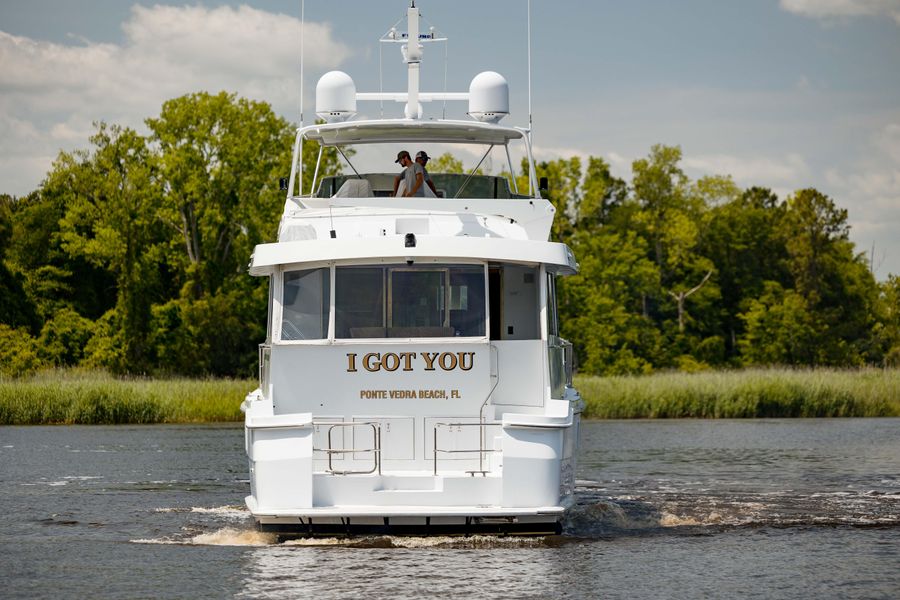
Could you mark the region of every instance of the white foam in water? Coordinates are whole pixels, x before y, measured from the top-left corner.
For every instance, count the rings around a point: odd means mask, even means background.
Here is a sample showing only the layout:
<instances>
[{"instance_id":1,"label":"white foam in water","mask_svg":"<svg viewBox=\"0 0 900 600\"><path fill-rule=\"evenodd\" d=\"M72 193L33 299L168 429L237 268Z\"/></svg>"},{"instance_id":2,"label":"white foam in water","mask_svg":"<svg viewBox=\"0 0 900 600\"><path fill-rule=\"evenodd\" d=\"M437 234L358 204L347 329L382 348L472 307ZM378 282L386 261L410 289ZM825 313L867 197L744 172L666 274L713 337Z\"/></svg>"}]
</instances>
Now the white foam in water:
<instances>
[{"instance_id":1,"label":"white foam in water","mask_svg":"<svg viewBox=\"0 0 900 600\"><path fill-rule=\"evenodd\" d=\"M286 546L336 546L347 545L348 541L348 538L300 538L286 541L281 545Z\"/></svg>"},{"instance_id":2,"label":"white foam in water","mask_svg":"<svg viewBox=\"0 0 900 600\"><path fill-rule=\"evenodd\" d=\"M190 539L190 543L196 545L241 546L264 546L274 544L277 540L275 535L261 532L254 530L240 530L227 527L213 532L199 534Z\"/></svg>"},{"instance_id":3,"label":"white foam in water","mask_svg":"<svg viewBox=\"0 0 900 600\"><path fill-rule=\"evenodd\" d=\"M464 537L455 536L415 537L391 537L392 546L406 548L434 548L438 547L471 549L494 548L524 548L545 546L546 538L540 537L492 536L488 535L475 535Z\"/></svg>"},{"instance_id":4,"label":"white foam in water","mask_svg":"<svg viewBox=\"0 0 900 600\"><path fill-rule=\"evenodd\" d=\"M53 487L64 486L70 482L63 480L58 481L43 481L28 483L23 483L19 485L26 486L33 486L44 485Z\"/></svg>"},{"instance_id":5,"label":"white foam in water","mask_svg":"<svg viewBox=\"0 0 900 600\"><path fill-rule=\"evenodd\" d=\"M707 524L699 521L693 517L684 517L669 513L662 513L659 522L660 526L665 527L696 526Z\"/></svg>"},{"instance_id":6,"label":"white foam in water","mask_svg":"<svg viewBox=\"0 0 900 600\"><path fill-rule=\"evenodd\" d=\"M626 530L654 528L659 526L658 519L651 514L643 515L628 514L624 508L615 502L599 501L591 504L576 506L565 514L565 530L575 535L590 535L600 531L613 530Z\"/></svg>"},{"instance_id":7,"label":"white foam in water","mask_svg":"<svg viewBox=\"0 0 900 600\"><path fill-rule=\"evenodd\" d=\"M546 545L546 538L542 537L493 536L487 535L459 536L431 536L427 537L391 536L304 538L289 540L279 544L275 534L265 533L252 529L240 529L226 527L217 530L198 534L186 538L176 539L168 537L152 539L135 539L130 542L139 544L176 545L236 546L258 547L263 546L278 545L286 547L312 547L335 546L362 548L389 548L422 549L442 548L455 549L520 548L540 547Z\"/></svg>"},{"instance_id":8,"label":"white foam in water","mask_svg":"<svg viewBox=\"0 0 900 600\"><path fill-rule=\"evenodd\" d=\"M221 517L232 520L244 520L250 516L249 510L244 507L231 505L209 508L203 507L190 507L190 513L208 514Z\"/></svg>"},{"instance_id":9,"label":"white foam in water","mask_svg":"<svg viewBox=\"0 0 900 600\"><path fill-rule=\"evenodd\" d=\"M165 545L176 545L183 544L184 542L168 539L147 539L139 538L141 539L130 540L131 543L140 544Z\"/></svg>"},{"instance_id":10,"label":"white foam in water","mask_svg":"<svg viewBox=\"0 0 900 600\"><path fill-rule=\"evenodd\" d=\"M247 519L250 515L249 511L245 507L234 505L227 505L218 507L166 507L153 509L156 513L191 513L212 515L218 517L222 517L229 520L242 520Z\"/></svg>"},{"instance_id":11,"label":"white foam in water","mask_svg":"<svg viewBox=\"0 0 900 600\"><path fill-rule=\"evenodd\" d=\"M367 547L386 547L410 549L429 549L436 548L459 549L516 548L538 547L546 545L546 537L493 536L489 535L473 535L471 536L429 536L425 537L409 536L382 536L335 538L300 538L283 542L282 546L301 546L306 547L329 546Z\"/></svg>"},{"instance_id":12,"label":"white foam in water","mask_svg":"<svg viewBox=\"0 0 900 600\"><path fill-rule=\"evenodd\" d=\"M168 537L149 539L139 539L131 540L132 543L141 544L176 545L201 545L224 546L263 546L275 544L277 540L274 534L263 533L255 530L243 530L228 527L195 535L188 538L175 539Z\"/></svg>"}]
</instances>

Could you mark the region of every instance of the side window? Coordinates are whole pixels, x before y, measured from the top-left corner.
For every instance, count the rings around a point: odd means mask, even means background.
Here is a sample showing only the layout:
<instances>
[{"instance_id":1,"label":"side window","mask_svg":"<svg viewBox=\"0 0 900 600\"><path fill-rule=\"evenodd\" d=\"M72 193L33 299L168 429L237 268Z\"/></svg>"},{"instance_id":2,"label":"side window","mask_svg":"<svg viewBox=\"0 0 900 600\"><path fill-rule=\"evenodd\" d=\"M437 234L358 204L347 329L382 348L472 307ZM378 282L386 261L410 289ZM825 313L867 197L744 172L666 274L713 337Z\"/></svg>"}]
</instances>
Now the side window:
<instances>
[{"instance_id":1,"label":"side window","mask_svg":"<svg viewBox=\"0 0 900 600\"><path fill-rule=\"evenodd\" d=\"M272 327L273 321L273 314L274 306L273 302L274 292L274 278L271 274L267 279L268 291L268 308L267 319L266 338L265 343L269 345L272 341L273 335Z\"/></svg>"},{"instance_id":2,"label":"side window","mask_svg":"<svg viewBox=\"0 0 900 600\"><path fill-rule=\"evenodd\" d=\"M458 267L450 270L449 303L449 321L455 336L466 337L480 337L485 335L486 320L485 307L485 276L483 267Z\"/></svg>"},{"instance_id":3,"label":"side window","mask_svg":"<svg viewBox=\"0 0 900 600\"><path fill-rule=\"evenodd\" d=\"M322 339L327 338L330 301L330 284L328 267L319 269L285 272L283 278L282 303L283 310L282 317L281 340L290 341L299 340Z\"/></svg>"}]
</instances>

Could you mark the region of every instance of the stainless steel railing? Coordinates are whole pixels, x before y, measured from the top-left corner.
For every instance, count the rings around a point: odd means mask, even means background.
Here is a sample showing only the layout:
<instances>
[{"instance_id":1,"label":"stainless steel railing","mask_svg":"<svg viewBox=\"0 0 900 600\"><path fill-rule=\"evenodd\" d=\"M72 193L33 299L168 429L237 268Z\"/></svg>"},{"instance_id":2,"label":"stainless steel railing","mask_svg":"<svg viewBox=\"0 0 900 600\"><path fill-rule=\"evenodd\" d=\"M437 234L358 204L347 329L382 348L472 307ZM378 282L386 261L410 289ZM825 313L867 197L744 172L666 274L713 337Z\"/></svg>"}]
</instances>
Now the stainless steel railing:
<instances>
[{"instance_id":1,"label":"stainless steel railing","mask_svg":"<svg viewBox=\"0 0 900 600\"><path fill-rule=\"evenodd\" d=\"M360 422L335 422L313 421L313 426L328 426L327 440L328 448L313 448L314 451L326 452L328 459L327 472L336 475L364 474L381 473L381 438L380 423L376 421ZM335 428L371 427L373 432L373 446L369 448L333 448L332 435ZM344 455L347 454L373 454L373 465L371 469L364 470L352 469L338 470L334 468L333 459L335 455Z\"/></svg>"},{"instance_id":2,"label":"stainless steel railing","mask_svg":"<svg viewBox=\"0 0 900 600\"><path fill-rule=\"evenodd\" d=\"M260 390L264 398L268 396L271 351L271 346L268 344L259 344L259 380Z\"/></svg>"},{"instance_id":3,"label":"stainless steel railing","mask_svg":"<svg viewBox=\"0 0 900 600\"><path fill-rule=\"evenodd\" d=\"M572 343L564 339L560 339L564 352L565 383L567 387L573 387L574 359L575 361L574 352L574 348Z\"/></svg>"},{"instance_id":4,"label":"stainless steel railing","mask_svg":"<svg viewBox=\"0 0 900 600\"><path fill-rule=\"evenodd\" d=\"M494 449L489 449L485 447L485 431L488 426L501 426L500 422L480 422L478 423L437 423L434 425L433 440L433 458L434 464L433 471L435 476L438 475L438 453L450 454L459 453L478 453L479 457L479 469L467 471L470 475L480 474L484 477L489 470L484 468L484 464L485 454L490 453L500 452L500 450ZM443 427L475 427L479 427L479 448L475 449L443 449L438 447L438 428Z\"/></svg>"},{"instance_id":5,"label":"stainless steel railing","mask_svg":"<svg viewBox=\"0 0 900 600\"><path fill-rule=\"evenodd\" d=\"M572 387L574 367L574 353L572 344L563 338L552 336L548 344L548 350L549 370L551 389L551 398L562 398L566 387Z\"/></svg>"}]
</instances>

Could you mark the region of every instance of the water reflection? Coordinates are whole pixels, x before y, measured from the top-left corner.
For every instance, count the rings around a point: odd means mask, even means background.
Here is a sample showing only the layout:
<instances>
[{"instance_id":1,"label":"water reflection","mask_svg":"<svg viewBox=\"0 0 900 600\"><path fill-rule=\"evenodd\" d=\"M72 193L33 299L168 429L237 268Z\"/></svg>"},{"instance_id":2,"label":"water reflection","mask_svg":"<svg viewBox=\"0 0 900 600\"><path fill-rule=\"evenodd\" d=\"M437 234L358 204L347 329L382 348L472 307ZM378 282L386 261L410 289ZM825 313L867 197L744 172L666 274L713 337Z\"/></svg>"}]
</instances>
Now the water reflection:
<instances>
[{"instance_id":1,"label":"water reflection","mask_svg":"<svg viewBox=\"0 0 900 600\"><path fill-rule=\"evenodd\" d=\"M531 597L544 587L557 588L568 567L560 564L559 556L542 542L517 540L496 543L497 538L485 542L487 548L464 548L440 546L445 541L428 538L407 539L415 551L399 550L395 548L347 548L344 544L333 546L282 546L253 549L246 554L242 570L242 588L237 597L246 598L279 598L347 596L351 595L405 598L438 597L455 597L465 590L484 590L484 595L493 596L501 592L504 597Z\"/></svg>"}]
</instances>

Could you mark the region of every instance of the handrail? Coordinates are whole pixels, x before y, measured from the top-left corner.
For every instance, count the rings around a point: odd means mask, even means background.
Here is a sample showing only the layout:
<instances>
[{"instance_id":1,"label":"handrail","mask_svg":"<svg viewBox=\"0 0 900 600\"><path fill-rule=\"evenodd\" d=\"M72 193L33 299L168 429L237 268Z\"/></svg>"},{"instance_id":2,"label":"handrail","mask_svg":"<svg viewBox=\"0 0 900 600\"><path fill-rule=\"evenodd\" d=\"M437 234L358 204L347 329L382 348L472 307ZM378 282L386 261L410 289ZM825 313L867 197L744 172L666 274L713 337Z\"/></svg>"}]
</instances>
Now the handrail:
<instances>
[{"instance_id":1,"label":"handrail","mask_svg":"<svg viewBox=\"0 0 900 600\"><path fill-rule=\"evenodd\" d=\"M473 476L477 473L481 473L482 477L486 475L487 471L483 469L483 463L484 453L497 452L501 450L484 448L484 429L488 426L500 426L502 423L494 422L479 422L477 423L435 423L434 427L433 442L433 447L434 475L437 476L438 472L438 453L479 453L479 470L468 472ZM438 448L437 435L438 427L461 427L464 426L476 426L480 428L479 435L479 449L447 450Z\"/></svg>"},{"instance_id":2,"label":"handrail","mask_svg":"<svg viewBox=\"0 0 900 600\"><path fill-rule=\"evenodd\" d=\"M267 343L263 344L259 344L259 370L258 377L259 379L260 391L263 397L267 397L269 384L269 371L271 355L271 345Z\"/></svg>"},{"instance_id":3,"label":"handrail","mask_svg":"<svg viewBox=\"0 0 900 600\"><path fill-rule=\"evenodd\" d=\"M560 338L560 341L564 351L565 383L567 387L573 387L574 361L574 348L572 343L567 340Z\"/></svg>"},{"instance_id":4,"label":"handrail","mask_svg":"<svg viewBox=\"0 0 900 600\"><path fill-rule=\"evenodd\" d=\"M381 440L380 423L376 421L360 422L339 422L313 421L313 425L329 426L327 437L328 441L328 448L313 448L314 451L325 452L328 456L328 465L327 472L336 475L363 474L371 474L377 472L381 476ZM374 444L373 448L367 448L333 449L332 444L332 431L338 427L355 427L357 426L371 426L373 430L373 436ZM333 454L350 454L352 453L372 453L374 461L372 469L366 470L336 470L333 466Z\"/></svg>"},{"instance_id":5,"label":"handrail","mask_svg":"<svg viewBox=\"0 0 900 600\"><path fill-rule=\"evenodd\" d=\"M460 187L456 194L454 195L454 199L459 198L462 192L465 188L474 175L477 170L496 144L490 144L487 150L478 163L471 171L468 176Z\"/></svg>"},{"instance_id":6,"label":"handrail","mask_svg":"<svg viewBox=\"0 0 900 600\"><path fill-rule=\"evenodd\" d=\"M497 368L496 376L494 373L489 374L491 378L495 379L494 383L484 400L479 410L479 424L486 424L484 413L486 407L493 393L499 384L500 378L500 371L499 351L494 344L490 344L489 348L494 354L495 359L492 364L496 364ZM485 430L482 427L479 437L480 450L484 449L485 442L484 437ZM479 469L483 471L483 454L479 454Z\"/></svg>"}]
</instances>

